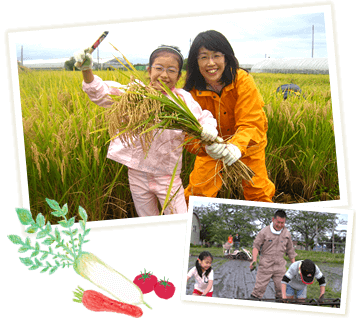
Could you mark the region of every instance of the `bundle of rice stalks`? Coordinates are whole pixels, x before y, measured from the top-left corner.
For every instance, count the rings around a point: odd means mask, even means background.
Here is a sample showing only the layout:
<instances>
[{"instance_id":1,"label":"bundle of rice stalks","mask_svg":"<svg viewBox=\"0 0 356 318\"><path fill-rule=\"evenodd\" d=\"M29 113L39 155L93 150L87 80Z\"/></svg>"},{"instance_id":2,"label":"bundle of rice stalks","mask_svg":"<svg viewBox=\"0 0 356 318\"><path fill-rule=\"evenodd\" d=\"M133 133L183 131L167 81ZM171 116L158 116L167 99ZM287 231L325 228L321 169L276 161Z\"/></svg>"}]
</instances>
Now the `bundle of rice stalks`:
<instances>
[{"instance_id":1,"label":"bundle of rice stalks","mask_svg":"<svg viewBox=\"0 0 356 318\"><path fill-rule=\"evenodd\" d=\"M196 118L182 99L174 94L164 83L161 83L167 95L167 96L149 86L145 86L138 83L133 83L122 96L117 97L108 116L109 126L109 131L111 139L118 138L125 144L129 146L135 146L136 141L140 142L144 151L148 152L151 143L156 134L165 129L178 129L184 131L188 137L185 143L189 143L194 139L201 139L202 127ZM223 174L224 178L230 179L235 184L242 179L251 182L254 175L252 170L238 159L233 165L229 166L223 165ZM224 142L219 136L215 142ZM214 142L203 142L203 144L211 144Z\"/></svg>"}]
</instances>

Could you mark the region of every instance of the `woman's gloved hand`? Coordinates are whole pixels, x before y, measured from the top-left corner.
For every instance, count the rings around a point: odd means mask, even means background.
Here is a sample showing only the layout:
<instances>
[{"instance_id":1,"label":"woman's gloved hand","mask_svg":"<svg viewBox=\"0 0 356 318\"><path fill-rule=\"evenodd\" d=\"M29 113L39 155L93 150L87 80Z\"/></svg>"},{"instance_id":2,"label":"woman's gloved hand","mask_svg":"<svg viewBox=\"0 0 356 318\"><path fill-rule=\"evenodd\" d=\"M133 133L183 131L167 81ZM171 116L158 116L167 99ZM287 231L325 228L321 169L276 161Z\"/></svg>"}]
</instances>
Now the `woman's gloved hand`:
<instances>
[{"instance_id":1,"label":"woman's gloved hand","mask_svg":"<svg viewBox=\"0 0 356 318\"><path fill-rule=\"evenodd\" d=\"M227 144L226 149L227 150L224 155L222 159L223 159L224 163L228 166L232 165L235 162L239 159L240 159L242 154L241 153L240 149L236 146L232 144Z\"/></svg>"},{"instance_id":2,"label":"woman's gloved hand","mask_svg":"<svg viewBox=\"0 0 356 318\"><path fill-rule=\"evenodd\" d=\"M203 141L215 141L218 135L218 132L216 128L211 125L203 125L202 128L203 128L202 130L201 137Z\"/></svg>"},{"instance_id":3,"label":"woman's gloved hand","mask_svg":"<svg viewBox=\"0 0 356 318\"><path fill-rule=\"evenodd\" d=\"M217 143L217 142L210 145L205 146L206 151L209 156L217 160L222 158L226 153L226 144L224 143Z\"/></svg>"},{"instance_id":4,"label":"woman's gloved hand","mask_svg":"<svg viewBox=\"0 0 356 318\"><path fill-rule=\"evenodd\" d=\"M88 49L81 50L74 53L74 58L76 62L75 65L80 71L91 69L93 68L93 61L92 54L88 52L90 48L86 48Z\"/></svg>"}]
</instances>

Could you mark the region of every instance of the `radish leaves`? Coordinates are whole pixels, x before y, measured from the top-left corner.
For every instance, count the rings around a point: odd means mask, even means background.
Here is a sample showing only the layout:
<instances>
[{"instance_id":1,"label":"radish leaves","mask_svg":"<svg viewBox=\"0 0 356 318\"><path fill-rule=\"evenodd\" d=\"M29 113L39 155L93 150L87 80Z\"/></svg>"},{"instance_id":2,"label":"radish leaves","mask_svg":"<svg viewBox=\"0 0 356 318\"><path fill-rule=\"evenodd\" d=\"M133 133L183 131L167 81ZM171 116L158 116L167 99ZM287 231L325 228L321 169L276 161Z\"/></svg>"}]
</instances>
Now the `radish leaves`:
<instances>
[{"instance_id":1,"label":"radish leaves","mask_svg":"<svg viewBox=\"0 0 356 318\"><path fill-rule=\"evenodd\" d=\"M19 253L32 252L28 257L20 258L20 261L31 270L41 269L41 274L48 271L50 275L58 269L71 266L82 253L82 245L87 242L84 237L89 234L90 229L86 229L87 215L86 211L81 207L79 207L79 214L82 220L79 221L80 227L83 233L79 233L78 228L72 229L75 222L75 216L67 220L68 208L67 203L62 207L54 200L46 199L47 203L53 210L50 214L63 219L58 222L59 226L53 228L50 222L46 222L45 218L40 212L34 220L30 211L26 209L20 208L16 209L17 214L21 224L29 226L24 230L30 234L36 234L36 241L33 245L29 236L23 241L19 235L9 235L8 237L13 244L21 245L18 251ZM58 230L60 225L63 229L62 231ZM49 256L51 263L47 260Z\"/></svg>"}]
</instances>

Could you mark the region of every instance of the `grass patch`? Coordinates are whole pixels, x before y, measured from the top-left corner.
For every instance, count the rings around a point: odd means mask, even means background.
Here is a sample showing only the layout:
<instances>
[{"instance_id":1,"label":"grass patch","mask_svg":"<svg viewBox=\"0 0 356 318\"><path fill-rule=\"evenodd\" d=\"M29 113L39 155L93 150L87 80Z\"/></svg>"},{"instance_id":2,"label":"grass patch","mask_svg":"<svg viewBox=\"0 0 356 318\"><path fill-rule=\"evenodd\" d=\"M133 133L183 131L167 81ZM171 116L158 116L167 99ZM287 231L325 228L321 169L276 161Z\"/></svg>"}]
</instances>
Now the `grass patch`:
<instances>
[{"instance_id":1,"label":"grass patch","mask_svg":"<svg viewBox=\"0 0 356 318\"><path fill-rule=\"evenodd\" d=\"M309 259L318 264L324 263L333 264L339 264L343 265L344 261L344 254L338 253L333 254L326 252L317 252L301 250L296 250L297 256L296 261L300 260ZM209 247L191 246L190 249L190 255L194 256L198 256L201 252L205 251L209 251L214 257L224 257L223 247ZM248 250L252 253L252 247L244 247ZM286 261L289 262L289 257L285 256Z\"/></svg>"}]
</instances>

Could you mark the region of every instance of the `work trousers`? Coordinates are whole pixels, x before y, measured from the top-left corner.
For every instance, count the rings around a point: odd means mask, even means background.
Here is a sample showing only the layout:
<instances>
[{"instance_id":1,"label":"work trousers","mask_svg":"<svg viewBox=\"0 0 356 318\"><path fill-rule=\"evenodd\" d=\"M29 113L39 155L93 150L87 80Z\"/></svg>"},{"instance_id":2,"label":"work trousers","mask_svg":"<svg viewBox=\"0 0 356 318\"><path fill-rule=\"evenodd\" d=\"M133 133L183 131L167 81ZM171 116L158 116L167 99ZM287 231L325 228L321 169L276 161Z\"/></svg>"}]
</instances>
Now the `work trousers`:
<instances>
[{"instance_id":1,"label":"work trousers","mask_svg":"<svg viewBox=\"0 0 356 318\"><path fill-rule=\"evenodd\" d=\"M286 267L284 266L273 265L267 267L263 266L259 266L257 270L256 280L254 288L252 292L252 295L258 298L262 298L266 290L268 284L271 278L273 280L275 288L275 298L282 298L281 286L281 282L284 275L286 271Z\"/></svg>"},{"instance_id":2,"label":"work trousers","mask_svg":"<svg viewBox=\"0 0 356 318\"><path fill-rule=\"evenodd\" d=\"M190 175L188 187L185 190L185 196L187 203L189 200L190 195L196 196L216 197L223 184L220 171L222 167L222 163L208 156L197 156L195 162L194 169ZM239 159L254 171L255 175L252 179L253 183L249 183L243 180L242 184L245 200L251 201L268 202L272 202L272 198L275 193L275 185L269 180L265 163L265 152L262 150L250 156Z\"/></svg>"},{"instance_id":3,"label":"work trousers","mask_svg":"<svg viewBox=\"0 0 356 318\"><path fill-rule=\"evenodd\" d=\"M165 201L172 176L170 175L161 175L135 170L129 168L128 172L129 182L131 193L138 216L155 216L160 214L158 207L158 199L162 208ZM182 183L180 176L175 176L172 188L170 194L170 198L173 197L170 203L164 211L164 215L171 214L180 214L187 213L187 205L185 201Z\"/></svg>"}]
</instances>

